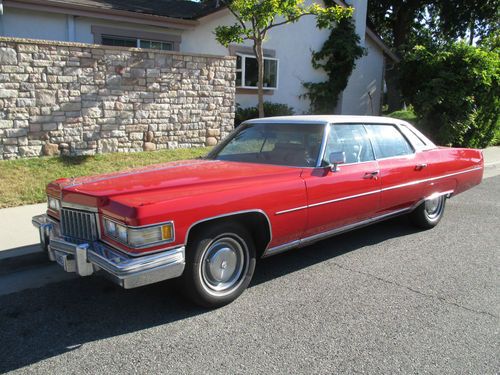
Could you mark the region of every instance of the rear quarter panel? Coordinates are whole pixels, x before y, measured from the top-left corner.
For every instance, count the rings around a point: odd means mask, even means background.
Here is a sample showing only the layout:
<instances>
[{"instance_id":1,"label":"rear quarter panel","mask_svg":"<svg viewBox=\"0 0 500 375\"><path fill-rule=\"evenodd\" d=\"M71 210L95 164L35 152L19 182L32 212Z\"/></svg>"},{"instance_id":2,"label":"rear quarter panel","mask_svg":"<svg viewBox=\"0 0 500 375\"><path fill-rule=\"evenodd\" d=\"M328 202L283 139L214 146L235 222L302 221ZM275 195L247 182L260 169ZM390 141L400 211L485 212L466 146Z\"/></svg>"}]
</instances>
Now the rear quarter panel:
<instances>
[{"instance_id":1,"label":"rear quarter panel","mask_svg":"<svg viewBox=\"0 0 500 375\"><path fill-rule=\"evenodd\" d=\"M455 195L469 189L478 184L482 181L484 165L483 155L481 150L464 148L455 148L440 147L423 152L428 164L428 177L429 181L426 187L426 194L431 194L435 192L442 192L452 190Z\"/></svg>"}]
</instances>

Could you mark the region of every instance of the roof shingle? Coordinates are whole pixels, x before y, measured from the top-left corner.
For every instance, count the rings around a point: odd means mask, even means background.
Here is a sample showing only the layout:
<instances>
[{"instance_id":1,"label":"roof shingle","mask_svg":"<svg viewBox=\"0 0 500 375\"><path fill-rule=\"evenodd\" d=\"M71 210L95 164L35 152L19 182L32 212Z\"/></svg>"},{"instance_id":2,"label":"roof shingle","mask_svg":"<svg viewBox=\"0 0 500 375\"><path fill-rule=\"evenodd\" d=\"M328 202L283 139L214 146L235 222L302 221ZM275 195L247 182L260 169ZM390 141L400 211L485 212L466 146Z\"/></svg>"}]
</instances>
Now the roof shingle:
<instances>
[{"instance_id":1,"label":"roof shingle","mask_svg":"<svg viewBox=\"0 0 500 375\"><path fill-rule=\"evenodd\" d=\"M105 10L116 10L160 16L184 19L195 19L212 12L217 9L218 1L213 0L200 2L185 0L50 0L51 3L59 3L62 5L66 4Z\"/></svg>"}]
</instances>

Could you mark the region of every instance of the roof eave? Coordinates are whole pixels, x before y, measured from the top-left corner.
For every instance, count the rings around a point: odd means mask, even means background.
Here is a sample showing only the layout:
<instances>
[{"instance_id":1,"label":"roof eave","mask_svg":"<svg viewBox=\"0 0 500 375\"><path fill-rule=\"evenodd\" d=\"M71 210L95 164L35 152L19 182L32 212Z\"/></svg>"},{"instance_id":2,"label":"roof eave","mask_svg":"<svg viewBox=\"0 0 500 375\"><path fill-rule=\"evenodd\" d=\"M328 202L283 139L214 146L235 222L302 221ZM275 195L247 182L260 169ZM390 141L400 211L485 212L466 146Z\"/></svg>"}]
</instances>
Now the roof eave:
<instances>
[{"instance_id":1,"label":"roof eave","mask_svg":"<svg viewBox=\"0 0 500 375\"><path fill-rule=\"evenodd\" d=\"M4 8L8 7L33 10L87 17L143 24L147 24L153 26L165 27L179 29L194 29L199 23L199 21L140 13L128 11L111 9L104 9L72 4L63 4L60 2L54 2L50 0L41 1L33 0L3 0Z\"/></svg>"},{"instance_id":2,"label":"roof eave","mask_svg":"<svg viewBox=\"0 0 500 375\"><path fill-rule=\"evenodd\" d=\"M380 47L383 51L394 63L398 63L400 62L400 58L390 49L376 33L367 26L366 29L366 34L376 45Z\"/></svg>"}]
</instances>

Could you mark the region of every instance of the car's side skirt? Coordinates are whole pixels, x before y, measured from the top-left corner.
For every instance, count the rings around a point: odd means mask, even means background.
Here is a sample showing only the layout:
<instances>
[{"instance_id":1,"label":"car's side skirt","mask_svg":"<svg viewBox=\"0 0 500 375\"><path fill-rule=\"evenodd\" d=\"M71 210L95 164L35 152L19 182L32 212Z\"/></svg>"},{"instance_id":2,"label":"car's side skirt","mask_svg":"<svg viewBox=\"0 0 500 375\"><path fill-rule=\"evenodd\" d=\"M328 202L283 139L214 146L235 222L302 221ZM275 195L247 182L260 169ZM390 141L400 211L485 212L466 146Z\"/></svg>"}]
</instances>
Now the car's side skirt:
<instances>
[{"instance_id":1,"label":"car's side skirt","mask_svg":"<svg viewBox=\"0 0 500 375\"><path fill-rule=\"evenodd\" d=\"M445 195L449 197L453 194L452 190L448 191L435 193L430 196L420 200L411 206L367 219L359 222L354 223L311 236L280 245L267 249L263 253L262 258L268 257L274 255L293 249L313 244L313 243L327 238L372 224L378 222L411 212L422 203L426 200L435 198L439 196Z\"/></svg>"}]
</instances>

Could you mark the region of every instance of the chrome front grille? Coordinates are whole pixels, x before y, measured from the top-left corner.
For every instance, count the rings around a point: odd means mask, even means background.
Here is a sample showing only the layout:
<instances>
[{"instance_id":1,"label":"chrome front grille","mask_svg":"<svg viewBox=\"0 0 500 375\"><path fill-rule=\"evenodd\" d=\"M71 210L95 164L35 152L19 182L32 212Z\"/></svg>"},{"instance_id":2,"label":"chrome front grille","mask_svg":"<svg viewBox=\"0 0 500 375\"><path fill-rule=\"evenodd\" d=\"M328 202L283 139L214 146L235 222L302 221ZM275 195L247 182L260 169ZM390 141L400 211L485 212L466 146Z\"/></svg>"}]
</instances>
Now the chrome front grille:
<instances>
[{"instance_id":1,"label":"chrome front grille","mask_svg":"<svg viewBox=\"0 0 500 375\"><path fill-rule=\"evenodd\" d=\"M93 241L98 240L98 234L96 221L96 217L95 213L71 209L62 208L60 212L62 234L66 236L82 240Z\"/></svg>"}]
</instances>

